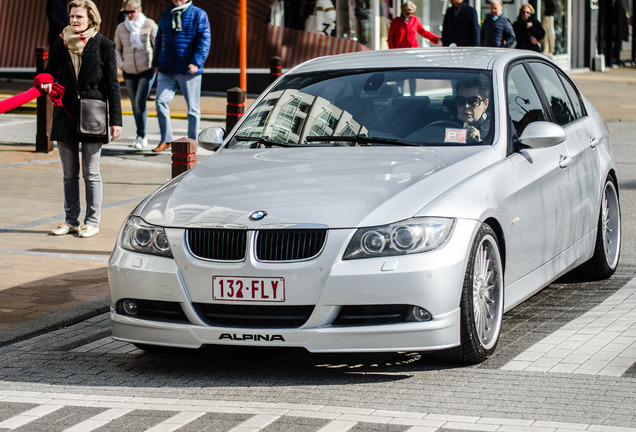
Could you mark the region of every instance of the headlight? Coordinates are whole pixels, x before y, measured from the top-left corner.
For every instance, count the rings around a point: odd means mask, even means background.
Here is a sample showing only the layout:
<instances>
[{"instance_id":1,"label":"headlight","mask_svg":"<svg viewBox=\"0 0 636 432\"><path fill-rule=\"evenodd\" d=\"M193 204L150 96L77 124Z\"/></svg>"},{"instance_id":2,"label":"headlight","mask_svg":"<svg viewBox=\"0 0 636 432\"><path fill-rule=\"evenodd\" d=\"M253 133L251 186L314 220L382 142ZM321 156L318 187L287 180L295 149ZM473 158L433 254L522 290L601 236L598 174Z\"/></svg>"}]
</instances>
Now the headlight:
<instances>
[{"instance_id":1,"label":"headlight","mask_svg":"<svg viewBox=\"0 0 636 432\"><path fill-rule=\"evenodd\" d=\"M455 219L427 217L410 219L385 226L362 228L357 231L346 250L343 259L354 259L419 253L432 250L442 245L450 233Z\"/></svg>"},{"instance_id":2,"label":"headlight","mask_svg":"<svg viewBox=\"0 0 636 432\"><path fill-rule=\"evenodd\" d=\"M128 219L123 227L120 239L122 248L135 252L154 255L158 255L168 257L172 256L165 230L161 227L148 224L136 215Z\"/></svg>"}]
</instances>

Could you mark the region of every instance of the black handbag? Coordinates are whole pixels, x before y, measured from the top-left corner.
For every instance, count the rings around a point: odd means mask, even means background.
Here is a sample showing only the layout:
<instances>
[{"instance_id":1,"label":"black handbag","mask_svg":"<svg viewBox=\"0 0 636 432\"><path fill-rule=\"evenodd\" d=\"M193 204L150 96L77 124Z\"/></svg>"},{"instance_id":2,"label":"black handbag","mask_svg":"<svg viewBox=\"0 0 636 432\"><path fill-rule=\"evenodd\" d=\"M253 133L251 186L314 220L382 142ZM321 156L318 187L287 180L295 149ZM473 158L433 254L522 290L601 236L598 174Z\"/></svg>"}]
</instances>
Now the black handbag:
<instances>
[{"instance_id":1,"label":"black handbag","mask_svg":"<svg viewBox=\"0 0 636 432\"><path fill-rule=\"evenodd\" d=\"M96 99L79 99L79 118L77 123L78 127L78 133L86 137L103 137L107 135L108 124L107 119L107 105L104 101Z\"/></svg>"}]
</instances>

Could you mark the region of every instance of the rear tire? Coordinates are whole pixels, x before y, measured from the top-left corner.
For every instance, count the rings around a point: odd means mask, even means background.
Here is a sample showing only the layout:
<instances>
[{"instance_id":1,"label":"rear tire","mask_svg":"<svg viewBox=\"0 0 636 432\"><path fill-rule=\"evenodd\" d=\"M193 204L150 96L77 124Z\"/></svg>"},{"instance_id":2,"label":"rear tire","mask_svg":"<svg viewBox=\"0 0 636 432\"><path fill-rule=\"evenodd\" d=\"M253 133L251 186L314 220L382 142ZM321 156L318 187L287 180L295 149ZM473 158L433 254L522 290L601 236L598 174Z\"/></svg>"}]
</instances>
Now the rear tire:
<instances>
[{"instance_id":1,"label":"rear tire","mask_svg":"<svg viewBox=\"0 0 636 432\"><path fill-rule=\"evenodd\" d=\"M616 270L619 262L621 243L621 223L620 204L618 196L618 192L615 181L610 177L608 177L604 187L599 214L595 247L593 257L577 269L576 274L591 280L599 280L606 279L612 276Z\"/></svg>"},{"instance_id":2,"label":"rear tire","mask_svg":"<svg viewBox=\"0 0 636 432\"><path fill-rule=\"evenodd\" d=\"M504 289L502 260L497 238L493 230L487 225L481 225L473 243L465 275L460 305L461 313L461 345L457 347L446 350L441 353L444 358L457 362L475 364L483 362L493 354L499 338L503 317L503 305Z\"/></svg>"}]
</instances>

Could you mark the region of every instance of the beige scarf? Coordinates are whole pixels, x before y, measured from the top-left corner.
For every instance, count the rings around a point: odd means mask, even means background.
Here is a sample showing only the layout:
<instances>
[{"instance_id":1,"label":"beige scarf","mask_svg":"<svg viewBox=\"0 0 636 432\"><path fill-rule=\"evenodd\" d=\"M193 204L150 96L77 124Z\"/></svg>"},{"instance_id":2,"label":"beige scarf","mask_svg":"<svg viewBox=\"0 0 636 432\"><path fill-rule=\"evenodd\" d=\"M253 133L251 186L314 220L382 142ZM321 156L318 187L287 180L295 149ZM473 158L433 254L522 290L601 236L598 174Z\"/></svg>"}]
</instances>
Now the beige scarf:
<instances>
[{"instance_id":1,"label":"beige scarf","mask_svg":"<svg viewBox=\"0 0 636 432\"><path fill-rule=\"evenodd\" d=\"M98 33L98 30L94 27L90 27L86 30L78 34L73 31L70 26L66 26L60 36L61 36L64 41L66 47L68 48L71 59L77 77L81 66L81 61L83 50L89 39Z\"/></svg>"}]
</instances>

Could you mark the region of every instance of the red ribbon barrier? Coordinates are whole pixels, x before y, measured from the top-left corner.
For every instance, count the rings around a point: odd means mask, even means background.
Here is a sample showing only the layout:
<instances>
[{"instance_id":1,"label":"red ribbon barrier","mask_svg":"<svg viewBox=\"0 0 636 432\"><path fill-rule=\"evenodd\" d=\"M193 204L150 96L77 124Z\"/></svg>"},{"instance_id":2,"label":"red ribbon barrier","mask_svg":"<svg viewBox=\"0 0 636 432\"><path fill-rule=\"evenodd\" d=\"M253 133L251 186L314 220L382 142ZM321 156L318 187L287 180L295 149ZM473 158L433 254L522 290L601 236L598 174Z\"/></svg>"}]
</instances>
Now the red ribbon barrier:
<instances>
[{"instance_id":1,"label":"red ribbon barrier","mask_svg":"<svg viewBox=\"0 0 636 432\"><path fill-rule=\"evenodd\" d=\"M25 92L16 95L10 98L0 101L0 113L4 113L15 109L31 101L42 94L41 85L49 83L52 84L52 89L49 96L53 104L58 106L62 106L61 100L64 93L64 87L56 83L53 83L53 77L49 74L43 73L37 75L34 80L34 87Z\"/></svg>"}]
</instances>

